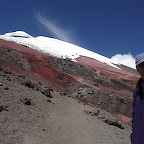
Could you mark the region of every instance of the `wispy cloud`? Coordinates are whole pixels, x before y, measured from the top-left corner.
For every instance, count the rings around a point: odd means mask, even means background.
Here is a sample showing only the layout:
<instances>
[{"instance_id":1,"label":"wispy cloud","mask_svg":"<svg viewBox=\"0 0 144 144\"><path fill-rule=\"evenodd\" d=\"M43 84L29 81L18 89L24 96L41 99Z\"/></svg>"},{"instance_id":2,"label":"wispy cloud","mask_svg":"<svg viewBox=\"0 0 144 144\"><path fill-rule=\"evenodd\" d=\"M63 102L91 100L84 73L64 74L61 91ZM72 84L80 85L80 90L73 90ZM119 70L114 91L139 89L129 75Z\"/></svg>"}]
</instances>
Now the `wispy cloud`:
<instances>
[{"instance_id":1,"label":"wispy cloud","mask_svg":"<svg viewBox=\"0 0 144 144\"><path fill-rule=\"evenodd\" d=\"M41 14L37 11L34 11L34 15L37 21L45 27L45 28L53 37L58 39L61 40L71 43L73 43L74 45L75 42L72 37L73 33L72 31L68 30L67 30L63 28L57 23L53 20L51 20Z\"/></svg>"},{"instance_id":2,"label":"wispy cloud","mask_svg":"<svg viewBox=\"0 0 144 144\"><path fill-rule=\"evenodd\" d=\"M130 67L135 69L135 60L133 56L129 53L127 54L117 54L111 57L111 59L119 63Z\"/></svg>"}]
</instances>

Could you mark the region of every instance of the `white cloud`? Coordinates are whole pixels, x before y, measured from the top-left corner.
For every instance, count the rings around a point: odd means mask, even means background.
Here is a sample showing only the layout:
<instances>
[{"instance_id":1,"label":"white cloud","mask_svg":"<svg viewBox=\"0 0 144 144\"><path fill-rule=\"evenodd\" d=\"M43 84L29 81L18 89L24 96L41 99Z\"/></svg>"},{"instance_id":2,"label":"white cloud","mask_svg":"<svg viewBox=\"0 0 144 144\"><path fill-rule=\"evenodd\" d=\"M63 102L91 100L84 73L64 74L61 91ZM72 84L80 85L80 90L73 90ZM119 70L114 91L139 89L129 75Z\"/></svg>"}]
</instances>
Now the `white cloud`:
<instances>
[{"instance_id":1,"label":"white cloud","mask_svg":"<svg viewBox=\"0 0 144 144\"><path fill-rule=\"evenodd\" d=\"M130 67L135 69L135 60L133 56L129 53L130 54L117 54L111 57L112 60L116 61L116 62Z\"/></svg>"},{"instance_id":2,"label":"white cloud","mask_svg":"<svg viewBox=\"0 0 144 144\"><path fill-rule=\"evenodd\" d=\"M34 14L37 21L45 27L47 31L51 33L51 35L52 35L56 38L60 40L62 40L66 42L73 43L75 43L72 37L73 33L73 31L68 30L64 29L57 23L56 22L56 21L48 19L48 18L42 15L38 12L34 11Z\"/></svg>"}]
</instances>

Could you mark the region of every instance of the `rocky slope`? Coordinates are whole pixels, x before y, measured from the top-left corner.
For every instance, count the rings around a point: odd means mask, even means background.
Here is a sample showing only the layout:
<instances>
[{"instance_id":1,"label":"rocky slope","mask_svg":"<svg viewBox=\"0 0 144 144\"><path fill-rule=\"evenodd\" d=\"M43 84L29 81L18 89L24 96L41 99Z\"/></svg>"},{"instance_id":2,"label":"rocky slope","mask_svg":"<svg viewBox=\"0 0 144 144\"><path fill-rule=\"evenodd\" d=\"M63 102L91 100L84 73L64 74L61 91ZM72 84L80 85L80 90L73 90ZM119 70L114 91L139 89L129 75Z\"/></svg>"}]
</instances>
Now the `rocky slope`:
<instances>
[{"instance_id":1,"label":"rocky slope","mask_svg":"<svg viewBox=\"0 0 144 144\"><path fill-rule=\"evenodd\" d=\"M0 40L0 95L1 99L0 104L0 125L1 130L0 139L0 143L6 144L11 143L36 143L50 144L63 143L82 144L105 143L124 143L126 144L130 142L129 137L131 129L132 97L132 93L139 76L135 70L122 65L120 66L122 70L117 69L106 64L86 57L81 57L77 58L77 63L67 59L63 59L51 56L51 55L37 51L21 45L11 42Z\"/></svg>"}]
</instances>

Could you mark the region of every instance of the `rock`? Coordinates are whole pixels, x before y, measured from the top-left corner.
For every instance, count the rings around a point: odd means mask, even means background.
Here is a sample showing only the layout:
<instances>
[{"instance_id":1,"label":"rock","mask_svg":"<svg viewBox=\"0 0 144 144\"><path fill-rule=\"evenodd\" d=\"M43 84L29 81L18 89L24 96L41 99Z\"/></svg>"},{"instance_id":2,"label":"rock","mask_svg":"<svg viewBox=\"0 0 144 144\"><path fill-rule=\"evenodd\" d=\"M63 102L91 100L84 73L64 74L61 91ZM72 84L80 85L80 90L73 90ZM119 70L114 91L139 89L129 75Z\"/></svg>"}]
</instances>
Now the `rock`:
<instances>
[{"instance_id":1,"label":"rock","mask_svg":"<svg viewBox=\"0 0 144 144\"><path fill-rule=\"evenodd\" d=\"M41 92L41 93L50 98L54 98L53 97L51 94L51 89L46 89L45 91Z\"/></svg>"},{"instance_id":2,"label":"rock","mask_svg":"<svg viewBox=\"0 0 144 144\"><path fill-rule=\"evenodd\" d=\"M8 111L7 108L7 106L2 106L1 104L0 108L0 112L2 112L4 110Z\"/></svg>"},{"instance_id":3,"label":"rock","mask_svg":"<svg viewBox=\"0 0 144 144\"><path fill-rule=\"evenodd\" d=\"M121 125L122 124L117 121L118 120L113 121L109 119L106 119L102 121L104 121L104 122L110 125L116 126L117 127L121 129L123 129L125 128Z\"/></svg>"},{"instance_id":4,"label":"rock","mask_svg":"<svg viewBox=\"0 0 144 144\"><path fill-rule=\"evenodd\" d=\"M7 87L4 88L5 90L9 90L9 88Z\"/></svg>"},{"instance_id":5,"label":"rock","mask_svg":"<svg viewBox=\"0 0 144 144\"><path fill-rule=\"evenodd\" d=\"M26 98L24 99L20 99L21 102L26 105L32 105L31 100L31 99Z\"/></svg>"}]
</instances>

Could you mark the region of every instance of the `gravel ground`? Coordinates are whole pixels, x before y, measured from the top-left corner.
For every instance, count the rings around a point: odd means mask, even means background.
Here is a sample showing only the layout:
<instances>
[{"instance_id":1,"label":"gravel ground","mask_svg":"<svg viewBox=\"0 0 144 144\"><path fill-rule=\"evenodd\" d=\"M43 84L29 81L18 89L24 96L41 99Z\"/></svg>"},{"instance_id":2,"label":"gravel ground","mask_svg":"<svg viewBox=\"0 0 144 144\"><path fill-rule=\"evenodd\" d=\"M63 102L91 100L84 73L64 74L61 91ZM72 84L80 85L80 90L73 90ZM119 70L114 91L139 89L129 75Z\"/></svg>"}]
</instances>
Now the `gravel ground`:
<instances>
[{"instance_id":1,"label":"gravel ground","mask_svg":"<svg viewBox=\"0 0 144 144\"><path fill-rule=\"evenodd\" d=\"M84 104L74 98L66 96L62 96L59 92L51 92L52 97L50 98L44 95L39 91L34 90L25 86L19 83L23 80L12 75L5 75L2 73L0 73L0 121L0 144L97 144L130 144L130 139L129 137L131 129L128 124L121 123L124 129L120 128L116 126L107 124L104 120L109 119L115 119L107 113L99 109Z\"/></svg>"}]
</instances>

